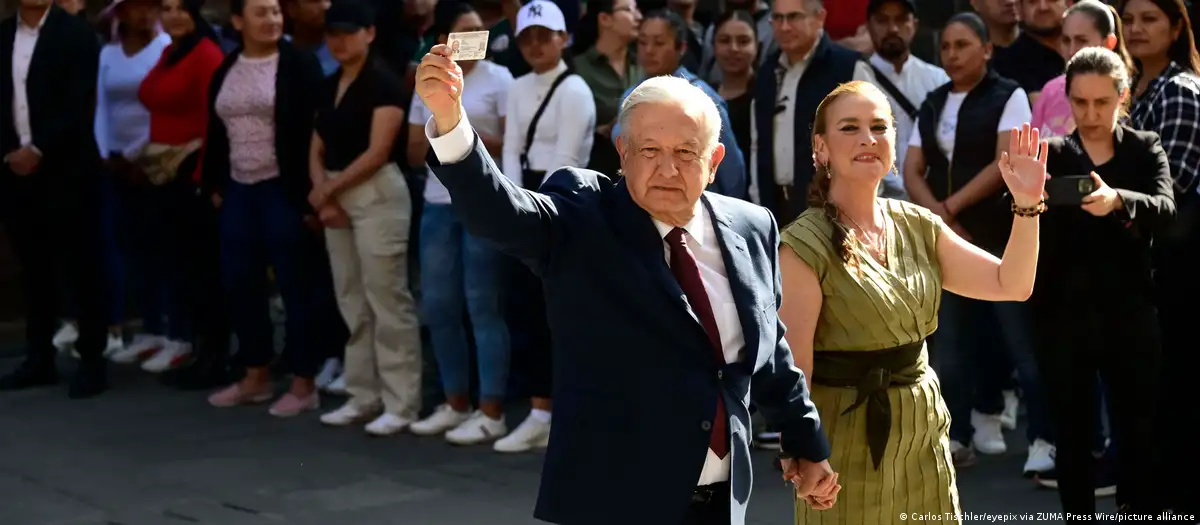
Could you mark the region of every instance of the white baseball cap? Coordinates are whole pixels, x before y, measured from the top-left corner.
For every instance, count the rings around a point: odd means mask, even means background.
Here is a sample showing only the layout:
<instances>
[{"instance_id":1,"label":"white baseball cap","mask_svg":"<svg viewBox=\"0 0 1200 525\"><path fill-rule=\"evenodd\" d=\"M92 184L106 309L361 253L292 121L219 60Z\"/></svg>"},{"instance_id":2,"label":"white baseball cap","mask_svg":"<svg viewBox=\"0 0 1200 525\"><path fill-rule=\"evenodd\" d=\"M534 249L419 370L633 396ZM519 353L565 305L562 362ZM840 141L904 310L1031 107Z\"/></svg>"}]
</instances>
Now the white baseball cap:
<instances>
[{"instance_id":1,"label":"white baseball cap","mask_svg":"<svg viewBox=\"0 0 1200 525\"><path fill-rule=\"evenodd\" d=\"M560 8L554 2L543 0L535 0L521 7L517 17L516 36L527 28L535 26L540 26L555 31L566 32L565 18Z\"/></svg>"}]
</instances>

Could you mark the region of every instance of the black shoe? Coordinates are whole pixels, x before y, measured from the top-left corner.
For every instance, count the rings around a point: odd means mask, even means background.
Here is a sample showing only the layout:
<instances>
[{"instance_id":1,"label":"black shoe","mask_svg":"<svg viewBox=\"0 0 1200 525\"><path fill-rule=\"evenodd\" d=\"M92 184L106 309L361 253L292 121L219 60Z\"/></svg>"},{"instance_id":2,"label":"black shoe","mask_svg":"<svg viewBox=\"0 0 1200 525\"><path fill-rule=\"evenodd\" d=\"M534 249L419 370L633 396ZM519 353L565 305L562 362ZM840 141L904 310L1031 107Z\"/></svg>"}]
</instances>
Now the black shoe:
<instances>
[{"instance_id":1,"label":"black shoe","mask_svg":"<svg viewBox=\"0 0 1200 525\"><path fill-rule=\"evenodd\" d=\"M14 391L53 385L58 382L57 372L53 366L38 366L25 362L8 374L0 377L0 391Z\"/></svg>"},{"instance_id":2,"label":"black shoe","mask_svg":"<svg viewBox=\"0 0 1200 525\"><path fill-rule=\"evenodd\" d=\"M190 391L208 390L228 385L233 381L226 359L210 357L200 357L189 365L172 372L169 380L173 386L181 390Z\"/></svg>"},{"instance_id":3,"label":"black shoe","mask_svg":"<svg viewBox=\"0 0 1200 525\"><path fill-rule=\"evenodd\" d=\"M86 399L95 397L105 392L108 388L106 363L99 362L90 364L82 364L73 377L69 386L68 395L69 399Z\"/></svg>"}]
</instances>

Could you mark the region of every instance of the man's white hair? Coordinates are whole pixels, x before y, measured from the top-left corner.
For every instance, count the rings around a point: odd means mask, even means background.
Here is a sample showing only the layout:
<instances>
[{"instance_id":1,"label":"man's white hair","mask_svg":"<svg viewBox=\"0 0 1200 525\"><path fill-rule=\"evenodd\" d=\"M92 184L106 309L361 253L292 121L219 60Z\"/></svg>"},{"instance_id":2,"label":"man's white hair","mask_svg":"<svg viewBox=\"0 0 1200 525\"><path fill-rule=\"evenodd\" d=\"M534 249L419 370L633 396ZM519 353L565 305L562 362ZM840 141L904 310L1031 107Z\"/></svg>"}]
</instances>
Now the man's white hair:
<instances>
[{"instance_id":1,"label":"man's white hair","mask_svg":"<svg viewBox=\"0 0 1200 525\"><path fill-rule=\"evenodd\" d=\"M622 139L628 141L632 132L629 121L634 109L645 104L677 104L689 113L699 112L702 116L703 137L699 137L706 157L719 145L721 126L721 118L717 106L704 90L683 78L671 76L657 76L646 80L634 89L621 105L618 120L621 130Z\"/></svg>"}]
</instances>

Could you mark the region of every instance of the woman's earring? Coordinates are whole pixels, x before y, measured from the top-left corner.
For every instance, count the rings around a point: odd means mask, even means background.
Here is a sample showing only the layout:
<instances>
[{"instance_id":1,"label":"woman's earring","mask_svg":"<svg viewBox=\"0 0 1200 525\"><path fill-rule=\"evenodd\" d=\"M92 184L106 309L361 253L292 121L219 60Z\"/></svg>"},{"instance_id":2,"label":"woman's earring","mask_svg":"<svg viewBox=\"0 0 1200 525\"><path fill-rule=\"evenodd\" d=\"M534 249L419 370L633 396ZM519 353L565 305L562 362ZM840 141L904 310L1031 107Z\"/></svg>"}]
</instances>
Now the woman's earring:
<instances>
[{"instance_id":1,"label":"woman's earring","mask_svg":"<svg viewBox=\"0 0 1200 525\"><path fill-rule=\"evenodd\" d=\"M824 170L826 178L830 178L831 180L832 174L832 173L827 163L822 166Z\"/></svg>"}]
</instances>

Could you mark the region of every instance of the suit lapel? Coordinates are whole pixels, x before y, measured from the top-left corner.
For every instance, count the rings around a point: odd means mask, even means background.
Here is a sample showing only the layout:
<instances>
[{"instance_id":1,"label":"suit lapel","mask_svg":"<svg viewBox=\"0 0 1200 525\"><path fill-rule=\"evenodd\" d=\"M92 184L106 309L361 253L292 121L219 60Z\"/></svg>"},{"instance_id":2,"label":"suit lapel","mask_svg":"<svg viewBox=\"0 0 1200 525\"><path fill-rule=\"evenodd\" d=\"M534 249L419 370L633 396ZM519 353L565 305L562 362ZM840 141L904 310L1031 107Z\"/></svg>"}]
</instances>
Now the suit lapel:
<instances>
[{"instance_id":1,"label":"suit lapel","mask_svg":"<svg viewBox=\"0 0 1200 525\"><path fill-rule=\"evenodd\" d=\"M759 315L758 302L754 293L753 276L753 263L749 254L745 238L732 227L732 217L706 195L701 199L710 215L721 251L727 277L735 303L745 342L742 350L743 354L758 347L755 343L760 337L757 320ZM752 369L757 355L742 355L741 364Z\"/></svg>"},{"instance_id":2,"label":"suit lapel","mask_svg":"<svg viewBox=\"0 0 1200 525\"><path fill-rule=\"evenodd\" d=\"M648 213L632 201L623 179L616 189L617 226L622 231L621 239L638 261L662 296L671 306L670 310L682 313L698 326L698 322L689 315L684 293L666 263L664 242Z\"/></svg>"},{"instance_id":3,"label":"suit lapel","mask_svg":"<svg viewBox=\"0 0 1200 525\"><path fill-rule=\"evenodd\" d=\"M58 37L53 33L57 27L57 21L58 9L57 5L52 5L46 15L46 19L40 30L30 61L26 82L26 89L32 98L33 93L38 92L40 86L36 83L41 79L40 75L46 55L57 43Z\"/></svg>"}]
</instances>

